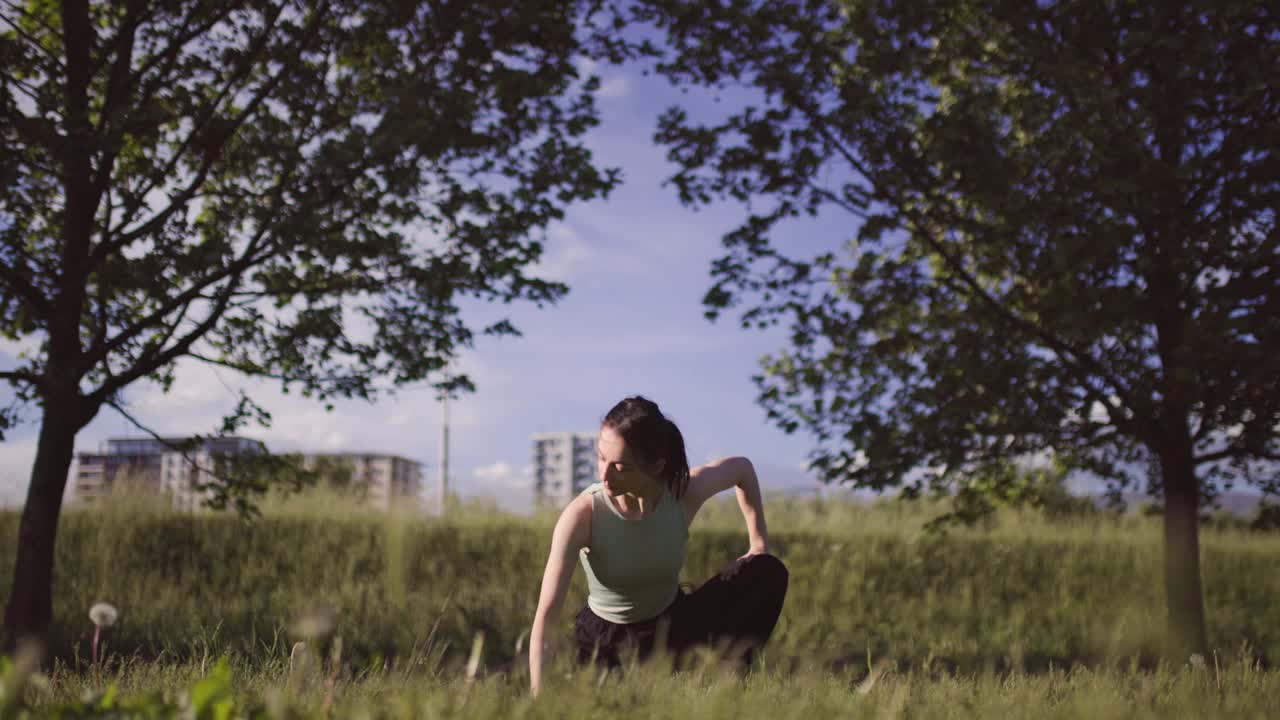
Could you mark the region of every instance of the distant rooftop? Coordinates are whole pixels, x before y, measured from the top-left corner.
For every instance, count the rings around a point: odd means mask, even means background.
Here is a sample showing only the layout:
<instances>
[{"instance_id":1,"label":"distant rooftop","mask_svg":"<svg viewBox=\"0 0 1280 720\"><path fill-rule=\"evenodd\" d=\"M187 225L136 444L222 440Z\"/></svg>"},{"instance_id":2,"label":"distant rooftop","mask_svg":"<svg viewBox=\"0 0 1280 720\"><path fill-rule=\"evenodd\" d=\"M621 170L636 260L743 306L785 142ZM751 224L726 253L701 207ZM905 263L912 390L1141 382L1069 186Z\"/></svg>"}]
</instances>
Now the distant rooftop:
<instances>
[{"instance_id":1,"label":"distant rooftop","mask_svg":"<svg viewBox=\"0 0 1280 720\"><path fill-rule=\"evenodd\" d=\"M110 438L105 442L107 454L161 454L174 451L175 447L190 441L191 436L184 437L148 438ZM200 445L201 449L211 451L232 451L265 450L265 444L258 440L236 436L206 438Z\"/></svg>"},{"instance_id":2,"label":"distant rooftop","mask_svg":"<svg viewBox=\"0 0 1280 720\"><path fill-rule=\"evenodd\" d=\"M423 464L423 462L418 460L401 455L397 453L378 451L359 451L352 450L348 451L293 451L299 454L320 457L388 457Z\"/></svg>"},{"instance_id":3,"label":"distant rooftop","mask_svg":"<svg viewBox=\"0 0 1280 720\"><path fill-rule=\"evenodd\" d=\"M530 437L535 440L550 439L556 439L566 435L596 437L597 432L593 431L581 432L565 431L559 432L545 432L533 433Z\"/></svg>"},{"instance_id":4,"label":"distant rooftop","mask_svg":"<svg viewBox=\"0 0 1280 720\"><path fill-rule=\"evenodd\" d=\"M190 440L191 436L171 436L159 438L110 438L105 441L98 451L82 452L81 455L158 455L174 451L175 447ZM256 439L237 436L207 438L201 445L200 449L211 452L244 452L257 450L266 451L266 444ZM302 450L288 452L319 457L349 458L380 457L397 459L420 464L426 464L421 461L392 452L356 450L318 452Z\"/></svg>"}]
</instances>

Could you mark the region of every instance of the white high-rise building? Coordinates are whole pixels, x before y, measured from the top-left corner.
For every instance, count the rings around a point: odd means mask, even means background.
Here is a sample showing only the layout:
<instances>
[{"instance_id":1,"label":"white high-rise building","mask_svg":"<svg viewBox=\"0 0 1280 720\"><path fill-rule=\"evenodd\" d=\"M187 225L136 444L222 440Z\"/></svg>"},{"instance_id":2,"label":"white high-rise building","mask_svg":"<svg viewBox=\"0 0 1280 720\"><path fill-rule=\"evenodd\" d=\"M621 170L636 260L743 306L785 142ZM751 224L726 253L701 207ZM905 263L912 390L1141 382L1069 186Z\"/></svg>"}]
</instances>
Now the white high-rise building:
<instances>
[{"instance_id":1,"label":"white high-rise building","mask_svg":"<svg viewBox=\"0 0 1280 720\"><path fill-rule=\"evenodd\" d=\"M208 438L185 453L173 449L187 442L188 438L146 439L110 439L99 452L77 454L78 465L73 495L79 503L93 503L108 495L114 485L127 483L138 489L167 496L176 509L197 510L213 493L211 487L223 481L218 474L228 472L235 457L267 452L265 445L259 441L240 437ZM386 510L405 502L419 509L424 476L422 463L387 453L345 452L341 453L303 453L301 459L303 467L320 471L322 482L354 490L353 495L371 507Z\"/></svg>"},{"instance_id":2,"label":"white high-rise building","mask_svg":"<svg viewBox=\"0 0 1280 720\"><path fill-rule=\"evenodd\" d=\"M258 441L241 438L216 438L187 453L169 451L162 453L160 461L160 490L169 495L174 508L191 511L201 508L206 500L215 495L211 487L223 483L218 474L229 470L223 461L238 455L266 453L265 445Z\"/></svg>"},{"instance_id":3,"label":"white high-rise building","mask_svg":"<svg viewBox=\"0 0 1280 720\"><path fill-rule=\"evenodd\" d=\"M403 503L409 503L413 509L421 509L422 501L421 494L424 481L424 471L420 462L395 455L382 453L342 452L338 453L308 453L303 455L303 466L320 472L320 482L354 491L369 506L383 511Z\"/></svg>"},{"instance_id":4,"label":"white high-rise building","mask_svg":"<svg viewBox=\"0 0 1280 720\"><path fill-rule=\"evenodd\" d=\"M174 437L161 440L150 438L111 438L100 452L77 452L77 469L73 495L78 503L93 503L109 493L117 482L127 481L138 489L153 492L168 493L176 507L187 509L196 508L208 493L197 489L200 485L215 482L216 478L210 472L223 458L265 452L265 447L260 441L241 437L209 438L185 453L173 449L188 442L190 438Z\"/></svg>"},{"instance_id":5,"label":"white high-rise building","mask_svg":"<svg viewBox=\"0 0 1280 720\"><path fill-rule=\"evenodd\" d=\"M597 435L593 433L554 432L533 434L534 499L536 503L563 506L579 493L596 480Z\"/></svg>"}]
</instances>

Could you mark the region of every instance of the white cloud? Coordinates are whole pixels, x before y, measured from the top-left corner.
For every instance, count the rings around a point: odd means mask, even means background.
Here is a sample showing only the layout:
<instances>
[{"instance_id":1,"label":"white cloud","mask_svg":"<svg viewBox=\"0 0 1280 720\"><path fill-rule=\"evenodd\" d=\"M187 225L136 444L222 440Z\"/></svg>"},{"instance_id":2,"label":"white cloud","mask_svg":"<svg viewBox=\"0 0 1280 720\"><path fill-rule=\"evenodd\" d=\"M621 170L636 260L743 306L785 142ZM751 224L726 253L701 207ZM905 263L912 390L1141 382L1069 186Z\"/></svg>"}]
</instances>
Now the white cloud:
<instances>
[{"instance_id":1,"label":"white cloud","mask_svg":"<svg viewBox=\"0 0 1280 720\"><path fill-rule=\"evenodd\" d=\"M568 283L591 264L594 254L593 249L584 242L576 231L563 223L559 223L548 228L544 252L538 263L531 268L531 274L547 280Z\"/></svg>"},{"instance_id":2,"label":"white cloud","mask_svg":"<svg viewBox=\"0 0 1280 720\"><path fill-rule=\"evenodd\" d=\"M328 450L335 451L339 451L347 449L351 446L351 438L349 434L340 430L333 430L326 434L321 442L322 447Z\"/></svg>"},{"instance_id":3,"label":"white cloud","mask_svg":"<svg viewBox=\"0 0 1280 720\"><path fill-rule=\"evenodd\" d=\"M193 360L183 359L176 364L175 376L181 382L175 382L166 394L158 384L146 382L133 385L130 389L134 391L135 397L129 404L135 410L143 412L158 410L170 413L176 409L190 408L202 411L216 405L227 405L229 410L237 399L230 384L221 376L221 372ZM235 375L235 371L227 371L228 375Z\"/></svg>"},{"instance_id":4,"label":"white cloud","mask_svg":"<svg viewBox=\"0 0 1280 720\"><path fill-rule=\"evenodd\" d=\"M626 75L619 73L604 75L600 73L600 62L587 57L578 57L575 63L580 78L584 80L589 76L594 74L600 77L601 84L596 93L597 97L603 99L613 99L627 96L630 91L630 83Z\"/></svg>"},{"instance_id":5,"label":"white cloud","mask_svg":"<svg viewBox=\"0 0 1280 720\"><path fill-rule=\"evenodd\" d=\"M533 488L525 472L517 472L513 465L505 461L497 461L473 467L461 482L451 483L453 490L465 497L486 497L494 499L500 507L510 512L528 512L532 506Z\"/></svg>"},{"instance_id":6,"label":"white cloud","mask_svg":"<svg viewBox=\"0 0 1280 720\"><path fill-rule=\"evenodd\" d=\"M36 452L36 438L8 439L0 444L0 507L20 506L24 501Z\"/></svg>"},{"instance_id":7,"label":"white cloud","mask_svg":"<svg viewBox=\"0 0 1280 720\"><path fill-rule=\"evenodd\" d=\"M608 98L608 99L625 97L629 94L630 88L628 78L622 75L616 75L602 79L602 83L597 95L601 98Z\"/></svg>"},{"instance_id":8,"label":"white cloud","mask_svg":"<svg viewBox=\"0 0 1280 720\"><path fill-rule=\"evenodd\" d=\"M512 464L500 461L477 467L472 471L473 476L483 481L491 482L498 481L505 481L510 479L514 476Z\"/></svg>"},{"instance_id":9,"label":"white cloud","mask_svg":"<svg viewBox=\"0 0 1280 720\"><path fill-rule=\"evenodd\" d=\"M579 76L585 76L594 72L599 66L599 62L592 58L585 56L580 56L574 59L575 68L577 69Z\"/></svg>"},{"instance_id":10,"label":"white cloud","mask_svg":"<svg viewBox=\"0 0 1280 720\"><path fill-rule=\"evenodd\" d=\"M386 425L393 427L404 427L412 424L417 417L419 412L417 408L414 408L407 405L401 406L397 403L397 410L389 417L385 421Z\"/></svg>"},{"instance_id":11,"label":"white cloud","mask_svg":"<svg viewBox=\"0 0 1280 720\"><path fill-rule=\"evenodd\" d=\"M544 252L538 263L529 268L529 273L535 277L567 283L577 292L592 281L609 282L625 279L653 282L654 278L670 272L670 256L644 226L649 220L637 223L614 212L610 215L607 209L595 208L593 213L592 206L586 206L576 215L590 219L552 225L547 230Z\"/></svg>"},{"instance_id":12,"label":"white cloud","mask_svg":"<svg viewBox=\"0 0 1280 720\"><path fill-rule=\"evenodd\" d=\"M0 355L6 355L15 361L24 355L31 356L38 351L43 340L43 334L30 334L17 339L0 338Z\"/></svg>"}]
</instances>

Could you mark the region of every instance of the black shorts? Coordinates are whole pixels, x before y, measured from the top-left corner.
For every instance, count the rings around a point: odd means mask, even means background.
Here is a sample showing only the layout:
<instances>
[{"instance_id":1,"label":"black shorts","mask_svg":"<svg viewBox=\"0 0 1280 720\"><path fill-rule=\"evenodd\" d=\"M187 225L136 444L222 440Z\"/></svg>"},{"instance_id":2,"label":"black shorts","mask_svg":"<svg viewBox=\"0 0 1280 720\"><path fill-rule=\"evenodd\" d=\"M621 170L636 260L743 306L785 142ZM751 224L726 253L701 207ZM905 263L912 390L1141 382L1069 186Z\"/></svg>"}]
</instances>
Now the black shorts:
<instances>
[{"instance_id":1,"label":"black shorts","mask_svg":"<svg viewBox=\"0 0 1280 720\"><path fill-rule=\"evenodd\" d=\"M586 606L577 614L574 630L578 662L616 668L629 653L635 653L644 660L657 648L664 648L678 657L691 647L704 644L730 647L743 665L751 664L757 649L767 641L779 618L788 585L789 573L781 561L773 555L763 554L735 561L693 591L682 587L673 602L656 617L637 623L619 624L600 618Z\"/></svg>"}]
</instances>

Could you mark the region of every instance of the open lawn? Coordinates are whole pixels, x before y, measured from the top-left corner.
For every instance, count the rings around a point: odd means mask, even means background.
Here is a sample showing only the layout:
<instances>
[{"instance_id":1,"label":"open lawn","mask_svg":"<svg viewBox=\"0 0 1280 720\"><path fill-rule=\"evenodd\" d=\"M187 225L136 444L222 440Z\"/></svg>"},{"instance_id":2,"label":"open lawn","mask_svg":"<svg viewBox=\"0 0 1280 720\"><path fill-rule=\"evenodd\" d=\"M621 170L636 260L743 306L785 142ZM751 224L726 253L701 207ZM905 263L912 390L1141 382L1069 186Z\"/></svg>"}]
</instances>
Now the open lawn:
<instances>
[{"instance_id":1,"label":"open lawn","mask_svg":"<svg viewBox=\"0 0 1280 720\"><path fill-rule=\"evenodd\" d=\"M1210 640L1218 651L1200 663L1161 661L1164 613L1158 524L1142 517L1099 518L1054 525L1037 516L1007 513L986 529L925 533L928 510L887 505L872 508L831 501L767 502L773 548L792 571L787 605L760 669L745 678L724 674L709 654L696 668L675 674L657 667L633 669L622 679L568 666L563 653L542 699L529 700L523 651L555 515L519 518L475 507L459 509L449 520L362 512L340 499L315 497L267 503L264 516L249 523L228 514L177 514L128 498L100 510L67 510L60 528L56 576L54 669L24 689L29 708L41 715L78 705L85 694L111 686L140 712L170 713L185 696L213 705L223 695L231 714L368 716L375 717L451 716L820 717L1280 717L1280 606L1280 537L1205 531L1203 565ZM734 506L718 505L694 526L684 580L697 583L747 549ZM333 630L311 644L312 672L288 667L298 616L317 606L330 610ZM105 631L104 666L90 669L91 603L108 601L120 609L119 622ZM561 623L564 640L585 592L578 572ZM8 594L13 543L0 543L0 591ZM0 537L16 538L17 515L0 513Z\"/></svg>"}]
</instances>

